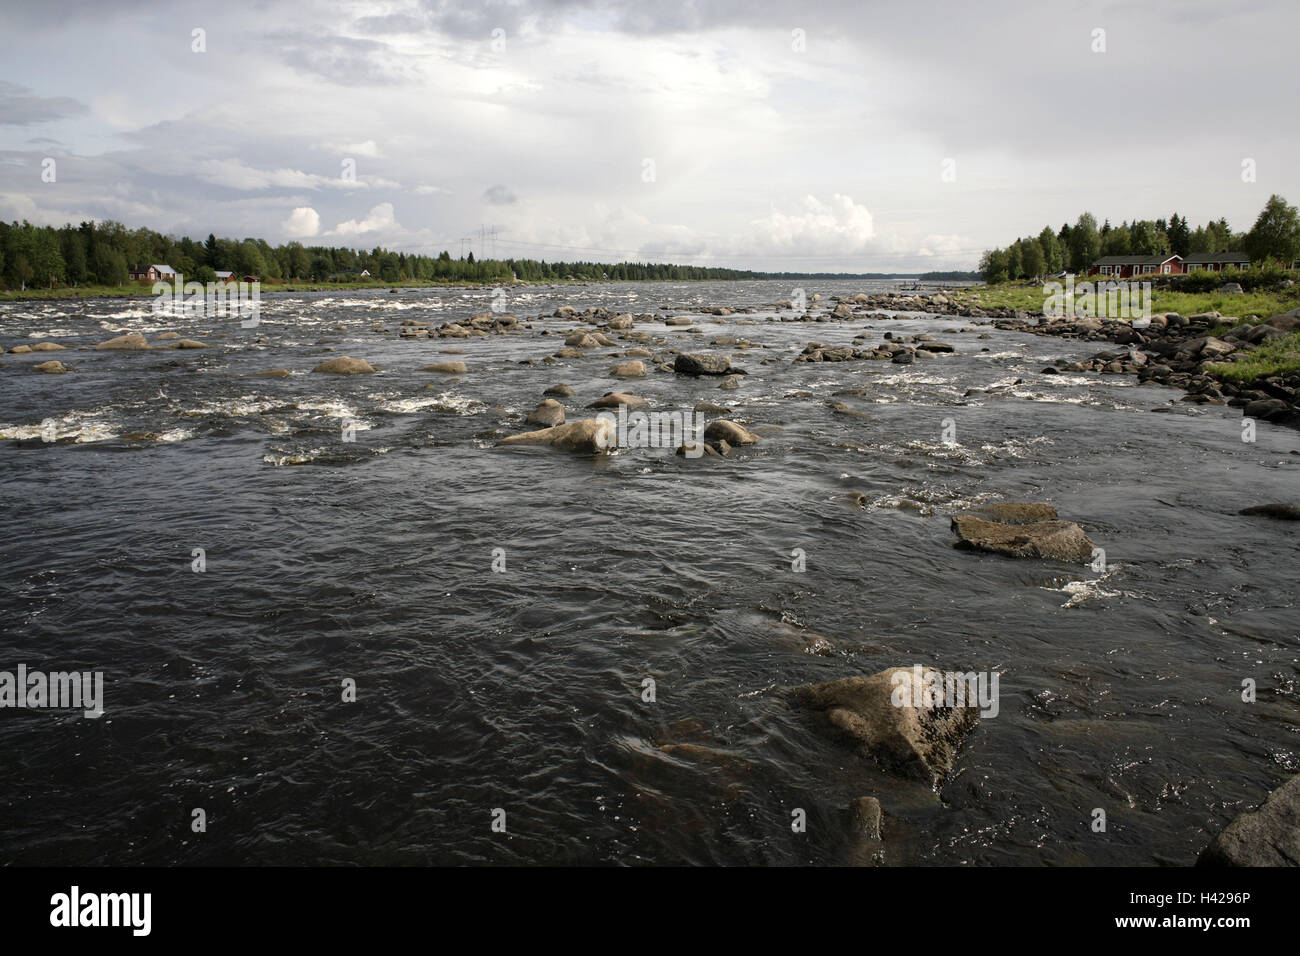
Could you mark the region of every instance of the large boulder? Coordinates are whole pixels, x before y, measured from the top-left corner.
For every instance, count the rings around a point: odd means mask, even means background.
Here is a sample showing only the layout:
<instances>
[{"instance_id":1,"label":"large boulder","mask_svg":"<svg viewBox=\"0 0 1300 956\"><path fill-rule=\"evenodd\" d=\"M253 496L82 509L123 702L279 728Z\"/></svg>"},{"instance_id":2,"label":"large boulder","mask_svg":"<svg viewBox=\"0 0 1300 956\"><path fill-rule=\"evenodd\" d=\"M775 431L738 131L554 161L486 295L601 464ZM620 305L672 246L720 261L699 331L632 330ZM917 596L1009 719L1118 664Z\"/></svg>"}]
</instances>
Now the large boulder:
<instances>
[{"instance_id":1,"label":"large boulder","mask_svg":"<svg viewBox=\"0 0 1300 956\"><path fill-rule=\"evenodd\" d=\"M42 341L30 347L33 352L42 352L66 350L66 346L61 345L50 341Z\"/></svg>"},{"instance_id":2,"label":"large boulder","mask_svg":"<svg viewBox=\"0 0 1300 956\"><path fill-rule=\"evenodd\" d=\"M732 373L731 360L731 355L715 353L681 353L676 356L674 363L674 370L679 373L693 375L724 375Z\"/></svg>"},{"instance_id":3,"label":"large boulder","mask_svg":"<svg viewBox=\"0 0 1300 956\"><path fill-rule=\"evenodd\" d=\"M467 367L465 363L460 361L450 361L448 362L434 363L424 367L422 370L428 372L434 372L463 375L467 373Z\"/></svg>"},{"instance_id":4,"label":"large boulder","mask_svg":"<svg viewBox=\"0 0 1300 956\"><path fill-rule=\"evenodd\" d=\"M949 771L959 745L979 721L979 701L968 701L966 706L932 706L930 691L936 686L942 690L949 675L931 668L892 668L871 676L849 677L821 684L796 687L789 693L792 700L817 712L825 723L856 743L865 754L896 774L935 783Z\"/></svg>"},{"instance_id":5,"label":"large boulder","mask_svg":"<svg viewBox=\"0 0 1300 956\"><path fill-rule=\"evenodd\" d=\"M69 371L62 363L56 360L51 360L33 366L33 371L50 374L60 374Z\"/></svg>"},{"instance_id":6,"label":"large boulder","mask_svg":"<svg viewBox=\"0 0 1300 956\"><path fill-rule=\"evenodd\" d=\"M373 373L375 370L366 360L343 356L319 363L312 371L316 373L345 374L364 374Z\"/></svg>"},{"instance_id":7,"label":"large boulder","mask_svg":"<svg viewBox=\"0 0 1300 956\"><path fill-rule=\"evenodd\" d=\"M1300 774L1271 793L1257 810L1241 814L1213 839L1198 859L1199 866L1300 866Z\"/></svg>"},{"instance_id":8,"label":"large boulder","mask_svg":"<svg viewBox=\"0 0 1300 956\"><path fill-rule=\"evenodd\" d=\"M1080 526L1074 523L1060 520L1031 520L1015 523L990 519L972 512L953 516L951 526L958 539L957 548L991 552L1019 558L1040 558L1083 563L1091 560L1094 545Z\"/></svg>"},{"instance_id":9,"label":"large boulder","mask_svg":"<svg viewBox=\"0 0 1300 956\"><path fill-rule=\"evenodd\" d=\"M505 446L524 445L546 446L562 451L590 454L597 454L607 451L617 443L617 429L614 422L607 418L595 418L581 420L507 437L501 440L500 444Z\"/></svg>"},{"instance_id":10,"label":"large boulder","mask_svg":"<svg viewBox=\"0 0 1300 956\"><path fill-rule=\"evenodd\" d=\"M99 343L95 346L95 350L145 350L151 347L143 335L137 332L131 332Z\"/></svg>"}]
</instances>

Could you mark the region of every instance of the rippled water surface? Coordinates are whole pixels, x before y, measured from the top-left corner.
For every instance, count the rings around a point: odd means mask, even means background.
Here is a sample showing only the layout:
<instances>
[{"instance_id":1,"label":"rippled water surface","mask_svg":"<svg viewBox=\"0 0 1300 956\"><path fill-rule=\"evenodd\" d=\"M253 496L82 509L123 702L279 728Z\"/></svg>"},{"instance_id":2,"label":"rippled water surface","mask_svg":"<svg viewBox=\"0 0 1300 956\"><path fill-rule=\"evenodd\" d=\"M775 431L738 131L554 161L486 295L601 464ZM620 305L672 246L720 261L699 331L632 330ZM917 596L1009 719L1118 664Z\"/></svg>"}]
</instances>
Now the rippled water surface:
<instances>
[{"instance_id":1,"label":"rippled water surface","mask_svg":"<svg viewBox=\"0 0 1300 956\"><path fill-rule=\"evenodd\" d=\"M490 289L264 295L261 326L152 314L149 300L0 304L0 346L55 340L70 351L0 356L0 668L103 669L106 713L100 721L55 711L0 711L0 861L11 863L842 863L850 799L873 794L884 804L889 862L919 864L1188 864L1224 822L1298 769L1296 526L1235 514L1242 506L1300 499L1300 434L1260 423L1256 443L1242 442L1239 410L1182 404L1179 393L1118 376L1038 374L1051 360L1089 356L1103 346L994 330L965 319L916 315L820 323L781 322L767 305L792 295L787 283L659 283L509 290L507 306L533 329L481 338L398 340L399 322L461 320L491 307ZM781 688L915 663L1000 673L1001 713L979 724L938 792L883 774L783 702ZM730 459L685 460L665 450L625 450L603 459L494 447L560 381L574 386L568 417L608 390L630 390L669 410L718 401L763 439ZM699 319L696 332L646 321L657 354L731 334L761 347L731 354L749 373L738 390L662 372L621 384L606 373L629 343L546 364L575 322L547 317L559 304L671 316L721 304L759 312ZM954 551L948 516L972 503L1046 499L1106 549L1108 571ZM809 341L844 345L861 333L934 334L957 352L908 366L883 362L790 364ZM78 349L124 331L177 332L213 345L206 350L99 352ZM350 378L309 373L318 362L343 354L369 359L379 372ZM468 363L461 378L419 370L449 358ZM50 357L74 369L64 376L29 372ZM862 292L862 283L821 283L824 296ZM490 831L492 809L506 810L508 834ZM808 833L791 832L792 809L807 810ZM192 809L207 811L208 832L191 832ZM1107 833L1090 830L1094 808L1107 810ZM807 653L813 632L830 641L829 653ZM1240 700L1245 678L1259 685L1255 704ZM357 682L357 703L340 700L346 678ZM656 681L657 702L642 702L644 679ZM205 549L206 572L192 571L193 549ZM792 550L805 551L806 572L792 571Z\"/></svg>"}]
</instances>

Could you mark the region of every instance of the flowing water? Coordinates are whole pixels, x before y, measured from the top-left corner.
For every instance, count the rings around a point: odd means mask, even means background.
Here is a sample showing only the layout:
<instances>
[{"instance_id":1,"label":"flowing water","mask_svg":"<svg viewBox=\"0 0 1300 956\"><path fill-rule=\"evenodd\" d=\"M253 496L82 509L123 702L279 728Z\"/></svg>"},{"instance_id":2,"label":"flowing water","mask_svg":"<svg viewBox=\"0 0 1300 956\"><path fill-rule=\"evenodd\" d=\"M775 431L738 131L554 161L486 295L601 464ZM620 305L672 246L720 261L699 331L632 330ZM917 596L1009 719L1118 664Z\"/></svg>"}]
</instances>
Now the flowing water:
<instances>
[{"instance_id":1,"label":"flowing water","mask_svg":"<svg viewBox=\"0 0 1300 956\"><path fill-rule=\"evenodd\" d=\"M1239 410L1182 404L1179 393L1119 376L1038 374L1050 360L1085 358L1102 347L920 315L821 323L784 323L767 305L791 297L790 283L627 284L510 290L506 307L527 322L564 304L668 316L718 304L761 311L698 321L703 334L641 322L670 349L707 350L710 339L733 334L762 347L729 353L749 372L738 390L664 372L620 384L607 376L615 348L543 365L575 323L547 317L519 335L401 341L394 332L403 318L442 323L489 309L490 289L264 295L261 325L152 314L148 300L0 304L0 345L60 341L70 352L0 356L0 669L103 670L106 714L96 721L68 711L0 710L0 861L7 863L586 863L833 864L845 860L850 799L873 794L884 804L889 862L917 864L1189 864L1217 828L1298 769L1296 525L1235 514L1242 506L1298 499L1300 433L1260 423L1256 442L1243 442ZM785 702L782 688L916 663L1000 675L1000 709L969 737L938 791L885 774ZM762 437L728 459L684 459L662 449L624 450L602 459L494 446L559 381L574 386L568 417L608 390L630 390L669 410L714 400ZM1106 550L1106 570L955 551L948 516L975 503L1046 499ZM931 333L958 351L908 366L882 362L790 364L809 340L841 345L860 335ZM177 332L212 344L206 351L77 351L126 330ZM318 362L343 354L369 359L380 371L363 377L309 374ZM463 378L419 371L449 358L469 364ZM830 297L871 287L828 281L807 289ZM59 358L72 374L35 375L29 365ZM807 833L791 832L793 810L807 812ZM206 811L207 832L191 829L195 808ZM505 810L507 833L491 830L495 809Z\"/></svg>"}]
</instances>

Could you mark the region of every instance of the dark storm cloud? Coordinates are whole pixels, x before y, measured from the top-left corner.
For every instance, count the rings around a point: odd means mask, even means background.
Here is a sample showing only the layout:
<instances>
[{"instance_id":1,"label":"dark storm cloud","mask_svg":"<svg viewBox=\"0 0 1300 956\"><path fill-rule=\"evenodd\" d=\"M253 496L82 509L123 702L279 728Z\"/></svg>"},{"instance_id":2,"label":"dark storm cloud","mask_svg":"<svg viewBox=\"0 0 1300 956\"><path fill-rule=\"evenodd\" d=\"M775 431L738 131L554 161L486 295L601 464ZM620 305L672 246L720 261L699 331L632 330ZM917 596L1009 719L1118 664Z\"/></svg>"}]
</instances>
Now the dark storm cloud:
<instances>
[{"instance_id":1,"label":"dark storm cloud","mask_svg":"<svg viewBox=\"0 0 1300 956\"><path fill-rule=\"evenodd\" d=\"M517 202L518 198L510 188L502 184L498 184L490 187L485 191L483 197L489 204L496 205L511 205Z\"/></svg>"},{"instance_id":2,"label":"dark storm cloud","mask_svg":"<svg viewBox=\"0 0 1300 956\"><path fill-rule=\"evenodd\" d=\"M29 89L14 83L0 81L0 125L27 126L50 122L85 113L87 108L82 102L69 97L44 97L33 95Z\"/></svg>"}]
</instances>

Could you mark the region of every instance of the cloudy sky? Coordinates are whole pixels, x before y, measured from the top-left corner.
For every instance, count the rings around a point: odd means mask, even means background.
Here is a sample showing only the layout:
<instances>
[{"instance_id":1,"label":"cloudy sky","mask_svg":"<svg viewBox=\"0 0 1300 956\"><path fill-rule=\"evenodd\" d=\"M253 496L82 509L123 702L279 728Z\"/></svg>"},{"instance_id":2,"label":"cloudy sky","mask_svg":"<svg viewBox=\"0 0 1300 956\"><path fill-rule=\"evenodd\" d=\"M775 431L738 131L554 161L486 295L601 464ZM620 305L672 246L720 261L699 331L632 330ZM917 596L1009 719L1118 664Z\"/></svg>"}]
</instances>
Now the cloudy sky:
<instances>
[{"instance_id":1,"label":"cloudy sky","mask_svg":"<svg viewBox=\"0 0 1300 956\"><path fill-rule=\"evenodd\" d=\"M56 224L94 217L199 237L209 234L322 244L555 259L650 259L790 271L908 271L974 267L981 250L1091 211L1101 220L1186 214L1193 225L1221 216L1246 229L1271 192L1300 202L1300 86L1293 58L1300 8L1293 0L1125 2L897 2L580 0L198 3L139 0L6 0L0 8L0 217Z\"/></svg>"}]
</instances>

